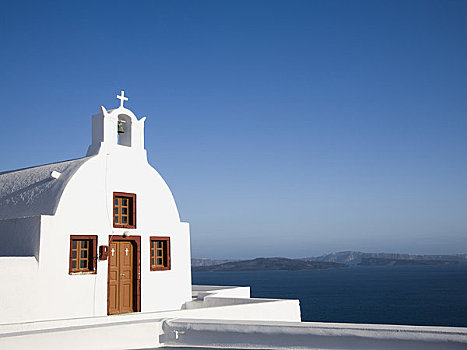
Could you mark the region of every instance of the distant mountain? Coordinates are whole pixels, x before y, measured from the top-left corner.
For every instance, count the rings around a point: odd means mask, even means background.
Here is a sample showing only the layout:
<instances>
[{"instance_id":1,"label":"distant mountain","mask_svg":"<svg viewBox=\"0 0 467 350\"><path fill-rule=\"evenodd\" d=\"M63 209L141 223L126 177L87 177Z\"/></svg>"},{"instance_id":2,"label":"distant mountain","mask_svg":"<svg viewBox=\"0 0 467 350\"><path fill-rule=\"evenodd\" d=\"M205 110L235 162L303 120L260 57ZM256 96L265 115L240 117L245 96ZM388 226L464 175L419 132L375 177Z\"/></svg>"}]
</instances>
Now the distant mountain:
<instances>
[{"instance_id":1,"label":"distant mountain","mask_svg":"<svg viewBox=\"0 0 467 350\"><path fill-rule=\"evenodd\" d=\"M380 259L403 260L439 260L450 261L467 262L467 254L443 255L422 255L410 254L388 253L365 253L357 251L344 251L324 255L316 257L310 257L302 259L308 261L333 262L351 265L357 265L361 263L363 259L375 258Z\"/></svg>"},{"instance_id":2,"label":"distant mountain","mask_svg":"<svg viewBox=\"0 0 467 350\"><path fill-rule=\"evenodd\" d=\"M357 265L370 266L376 266L399 265L443 265L458 264L459 262L455 260L448 260L426 259L398 259L376 258L362 258L361 262Z\"/></svg>"},{"instance_id":3,"label":"distant mountain","mask_svg":"<svg viewBox=\"0 0 467 350\"><path fill-rule=\"evenodd\" d=\"M279 257L273 258L258 258L251 260L246 260L222 263L218 265L204 266L193 266L192 271L246 271L279 270L304 270L327 269L340 267L344 267L347 265L331 262L323 262L305 261L301 259L291 259Z\"/></svg>"},{"instance_id":4,"label":"distant mountain","mask_svg":"<svg viewBox=\"0 0 467 350\"><path fill-rule=\"evenodd\" d=\"M443 255L422 255L410 254L388 253L365 253L357 251L344 251L324 255L316 257L311 257L299 259L289 259L280 257L272 258L259 258L251 260L215 259L202 258L200 259L192 259L192 271L239 271L262 270L302 270L323 269L347 266L348 265L408 265L445 264L461 262L467 262L467 254Z\"/></svg>"},{"instance_id":5,"label":"distant mountain","mask_svg":"<svg viewBox=\"0 0 467 350\"><path fill-rule=\"evenodd\" d=\"M217 259L201 258L193 258L195 259L191 259L191 263L192 267L204 266L208 266L219 265L224 263L231 262L239 261L239 259L225 259L221 260Z\"/></svg>"},{"instance_id":6,"label":"distant mountain","mask_svg":"<svg viewBox=\"0 0 467 350\"><path fill-rule=\"evenodd\" d=\"M344 251L342 252L338 252L324 255L316 257L310 257L302 259L308 261L313 261L332 262L353 265L360 263L362 258L366 253L355 251Z\"/></svg>"}]
</instances>

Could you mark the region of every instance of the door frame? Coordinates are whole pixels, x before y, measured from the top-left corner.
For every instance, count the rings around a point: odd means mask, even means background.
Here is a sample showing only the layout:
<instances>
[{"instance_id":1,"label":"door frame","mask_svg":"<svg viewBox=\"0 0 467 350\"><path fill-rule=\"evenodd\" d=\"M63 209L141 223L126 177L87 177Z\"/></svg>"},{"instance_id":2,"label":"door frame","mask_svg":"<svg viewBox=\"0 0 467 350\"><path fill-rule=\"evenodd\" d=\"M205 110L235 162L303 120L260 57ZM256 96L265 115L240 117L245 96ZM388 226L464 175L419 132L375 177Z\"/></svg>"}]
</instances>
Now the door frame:
<instances>
[{"instance_id":1,"label":"door frame","mask_svg":"<svg viewBox=\"0 0 467 350\"><path fill-rule=\"evenodd\" d=\"M133 304L134 312L141 312L141 236L131 236L113 235L109 235L109 248L112 241L129 241L133 244L135 254L134 255L133 278L133 289L134 287L133 296ZM110 265L108 259L107 293L107 315L109 315L110 307Z\"/></svg>"}]
</instances>

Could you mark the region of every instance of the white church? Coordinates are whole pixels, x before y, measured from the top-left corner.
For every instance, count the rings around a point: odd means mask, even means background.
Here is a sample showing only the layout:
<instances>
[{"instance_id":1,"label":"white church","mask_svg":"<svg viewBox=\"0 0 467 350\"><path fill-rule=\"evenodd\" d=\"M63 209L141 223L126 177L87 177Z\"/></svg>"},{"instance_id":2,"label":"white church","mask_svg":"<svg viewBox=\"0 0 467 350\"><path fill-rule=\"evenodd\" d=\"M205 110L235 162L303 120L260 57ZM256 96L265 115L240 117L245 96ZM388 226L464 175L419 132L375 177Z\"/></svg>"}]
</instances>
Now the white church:
<instances>
[{"instance_id":1,"label":"white church","mask_svg":"<svg viewBox=\"0 0 467 350\"><path fill-rule=\"evenodd\" d=\"M184 303L191 300L191 282L189 225L180 221L176 205L170 190L159 174L148 164L144 141L144 118L138 120L132 112L123 106L126 99L122 91L120 106L112 111L101 107L100 113L92 117L92 142L84 158L8 172L0 175L0 232L5 242L0 247L0 256L16 256L21 265L28 269L17 276L18 281L11 286L15 300L1 298L1 321L28 321L108 315L132 312L162 311L180 309Z\"/></svg>"},{"instance_id":2,"label":"white church","mask_svg":"<svg viewBox=\"0 0 467 350\"><path fill-rule=\"evenodd\" d=\"M117 97L120 101L119 108L112 109L100 108L100 112L92 117L92 142L83 158L0 173L0 349L136 349L166 348L297 349L467 349L467 328L345 324L301 322L299 301L250 298L250 287L191 286L190 225L181 221L172 193L162 178L148 162L144 141L144 118L139 119L123 105L127 99L123 91Z\"/></svg>"}]
</instances>

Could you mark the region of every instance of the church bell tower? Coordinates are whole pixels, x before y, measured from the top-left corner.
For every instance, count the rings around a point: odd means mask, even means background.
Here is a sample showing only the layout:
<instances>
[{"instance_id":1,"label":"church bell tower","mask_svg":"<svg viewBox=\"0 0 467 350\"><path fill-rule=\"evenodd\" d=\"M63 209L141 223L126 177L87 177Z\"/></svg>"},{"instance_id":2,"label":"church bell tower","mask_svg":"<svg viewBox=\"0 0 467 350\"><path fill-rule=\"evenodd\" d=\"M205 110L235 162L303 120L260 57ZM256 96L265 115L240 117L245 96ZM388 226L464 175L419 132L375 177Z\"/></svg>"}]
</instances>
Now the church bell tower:
<instances>
[{"instance_id":1,"label":"church bell tower","mask_svg":"<svg viewBox=\"0 0 467 350\"><path fill-rule=\"evenodd\" d=\"M100 113L92 116L92 143L89 147L86 156L96 155L104 152L108 154L118 152L123 152L146 153L144 146L144 124L146 117L139 119L128 109L124 107L124 102L129 100L122 90L120 95L116 95L120 102L120 106L115 109L107 110L102 105Z\"/></svg>"}]
</instances>

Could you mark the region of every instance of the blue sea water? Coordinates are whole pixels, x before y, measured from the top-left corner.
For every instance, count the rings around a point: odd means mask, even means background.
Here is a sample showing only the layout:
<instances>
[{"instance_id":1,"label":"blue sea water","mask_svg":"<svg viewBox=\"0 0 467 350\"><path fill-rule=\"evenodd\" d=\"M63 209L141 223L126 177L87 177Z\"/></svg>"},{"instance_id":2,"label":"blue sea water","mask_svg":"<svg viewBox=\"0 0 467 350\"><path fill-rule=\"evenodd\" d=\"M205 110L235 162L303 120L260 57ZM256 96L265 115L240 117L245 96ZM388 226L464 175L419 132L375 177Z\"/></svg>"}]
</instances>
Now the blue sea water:
<instances>
[{"instance_id":1,"label":"blue sea water","mask_svg":"<svg viewBox=\"0 0 467 350\"><path fill-rule=\"evenodd\" d=\"M356 266L326 270L296 271L258 271L236 272L193 272L193 284L251 286L252 297L299 299L303 321L370 323L452 326L467 327L467 264L452 265L410 266Z\"/></svg>"}]
</instances>

